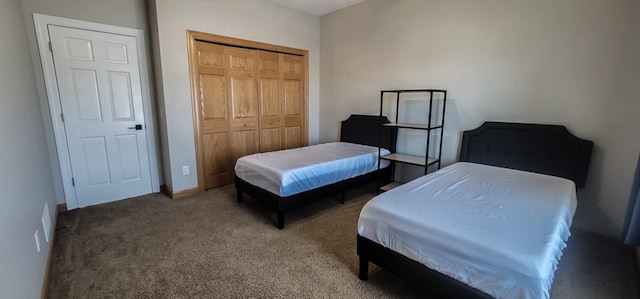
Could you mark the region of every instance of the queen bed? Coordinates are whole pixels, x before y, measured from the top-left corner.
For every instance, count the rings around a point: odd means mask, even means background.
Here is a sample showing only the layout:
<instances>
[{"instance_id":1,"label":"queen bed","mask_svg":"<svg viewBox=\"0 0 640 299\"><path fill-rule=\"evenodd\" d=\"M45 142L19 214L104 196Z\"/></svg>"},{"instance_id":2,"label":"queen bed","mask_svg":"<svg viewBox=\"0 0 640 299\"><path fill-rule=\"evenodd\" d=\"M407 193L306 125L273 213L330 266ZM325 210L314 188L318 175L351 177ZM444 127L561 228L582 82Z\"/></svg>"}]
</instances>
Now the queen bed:
<instances>
[{"instance_id":1,"label":"queen bed","mask_svg":"<svg viewBox=\"0 0 640 299\"><path fill-rule=\"evenodd\" d=\"M358 224L357 250L360 260L359 278L366 281L370 261L405 278L436 297L465 298L549 298L555 270L570 233L569 229L577 206L576 187L584 187L593 143L576 137L562 126L487 122L477 129L464 132L459 162L417 179L374 198L363 207Z\"/></svg>"},{"instance_id":2,"label":"queen bed","mask_svg":"<svg viewBox=\"0 0 640 299\"><path fill-rule=\"evenodd\" d=\"M239 158L235 166L235 184L237 191L237 202L242 203L244 192L276 211L277 219L276 226L281 230L284 226L284 213L299 206L339 193L343 204L345 191L358 185L377 180L384 180L389 174L386 160L378 167L378 155L384 155L395 151L397 130L381 126L389 121L385 116L353 115L341 123L340 142L335 142L279 151L251 155Z\"/></svg>"}]
</instances>

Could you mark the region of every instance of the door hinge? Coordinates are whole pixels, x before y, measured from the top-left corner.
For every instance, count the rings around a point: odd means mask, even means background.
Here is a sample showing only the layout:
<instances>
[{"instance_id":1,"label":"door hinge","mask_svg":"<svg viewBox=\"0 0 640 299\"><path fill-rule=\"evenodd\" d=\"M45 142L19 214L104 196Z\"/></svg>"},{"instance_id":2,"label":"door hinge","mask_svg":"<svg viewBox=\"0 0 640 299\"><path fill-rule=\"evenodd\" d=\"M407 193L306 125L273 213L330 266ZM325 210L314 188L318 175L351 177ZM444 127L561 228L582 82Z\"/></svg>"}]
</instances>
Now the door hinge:
<instances>
[{"instance_id":1,"label":"door hinge","mask_svg":"<svg viewBox=\"0 0 640 299\"><path fill-rule=\"evenodd\" d=\"M49 40L48 45L50 52L53 52L52 44Z\"/></svg>"},{"instance_id":2,"label":"door hinge","mask_svg":"<svg viewBox=\"0 0 640 299\"><path fill-rule=\"evenodd\" d=\"M72 186L76 187L75 186L75 181L73 177L72 179Z\"/></svg>"}]
</instances>

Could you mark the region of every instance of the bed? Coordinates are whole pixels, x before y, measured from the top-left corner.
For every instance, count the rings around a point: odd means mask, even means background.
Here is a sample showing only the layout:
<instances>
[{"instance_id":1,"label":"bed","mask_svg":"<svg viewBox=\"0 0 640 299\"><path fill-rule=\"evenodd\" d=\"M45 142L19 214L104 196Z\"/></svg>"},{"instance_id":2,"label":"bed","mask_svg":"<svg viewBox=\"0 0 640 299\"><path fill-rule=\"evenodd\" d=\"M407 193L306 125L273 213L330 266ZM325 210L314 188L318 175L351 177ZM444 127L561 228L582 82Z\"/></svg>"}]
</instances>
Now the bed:
<instances>
[{"instance_id":1,"label":"bed","mask_svg":"<svg viewBox=\"0 0 640 299\"><path fill-rule=\"evenodd\" d=\"M378 167L378 155L390 152L395 152L397 129L381 126L389 121L385 116L353 115L341 123L340 142L315 145L306 147L246 156L237 160L235 168L235 183L238 204L243 202L243 194L247 194L275 211L277 216L276 225L279 229L284 228L284 213L290 210L331 195L340 194L340 201L344 204L345 192L349 189L375 180L384 181L389 179L390 174L384 162Z\"/></svg>"},{"instance_id":2,"label":"bed","mask_svg":"<svg viewBox=\"0 0 640 299\"><path fill-rule=\"evenodd\" d=\"M437 298L550 298L553 275L570 233L569 228L577 205L576 190L585 186L593 143L576 137L563 126L493 122L487 122L475 130L463 132L460 161L375 197L362 208L358 224L357 251L359 258L359 279L367 280L369 261L395 273Z\"/></svg>"}]
</instances>

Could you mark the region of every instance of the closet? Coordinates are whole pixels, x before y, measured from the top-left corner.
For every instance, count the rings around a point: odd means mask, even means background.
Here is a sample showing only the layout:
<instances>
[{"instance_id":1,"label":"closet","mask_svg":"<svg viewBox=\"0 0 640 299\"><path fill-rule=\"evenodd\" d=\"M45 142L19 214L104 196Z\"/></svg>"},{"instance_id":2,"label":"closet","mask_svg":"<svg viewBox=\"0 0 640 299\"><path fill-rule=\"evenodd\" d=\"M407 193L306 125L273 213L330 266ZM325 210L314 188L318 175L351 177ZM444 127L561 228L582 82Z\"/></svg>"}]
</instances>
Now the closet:
<instances>
[{"instance_id":1,"label":"closet","mask_svg":"<svg viewBox=\"0 0 640 299\"><path fill-rule=\"evenodd\" d=\"M237 159L245 155L291 148L307 145L307 56L276 51L268 47L261 49L257 43L249 42L249 46L240 39L241 46L230 46L226 37L222 37L225 43L218 43L191 36L190 51L192 90L194 97L194 126L200 191L219 186L232 183L234 176L233 168Z\"/></svg>"}]
</instances>

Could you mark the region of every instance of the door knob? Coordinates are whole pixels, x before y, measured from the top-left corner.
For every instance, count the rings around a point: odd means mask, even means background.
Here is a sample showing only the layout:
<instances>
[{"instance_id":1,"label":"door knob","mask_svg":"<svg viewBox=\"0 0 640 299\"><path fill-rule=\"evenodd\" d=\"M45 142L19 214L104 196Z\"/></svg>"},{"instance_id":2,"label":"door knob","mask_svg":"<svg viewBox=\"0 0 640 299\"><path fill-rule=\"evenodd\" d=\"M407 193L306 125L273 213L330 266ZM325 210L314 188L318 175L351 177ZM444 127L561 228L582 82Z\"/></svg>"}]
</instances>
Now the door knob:
<instances>
[{"instance_id":1,"label":"door knob","mask_svg":"<svg viewBox=\"0 0 640 299\"><path fill-rule=\"evenodd\" d=\"M128 127L128 129L142 130L142 126L141 124L137 124L133 127Z\"/></svg>"}]
</instances>

